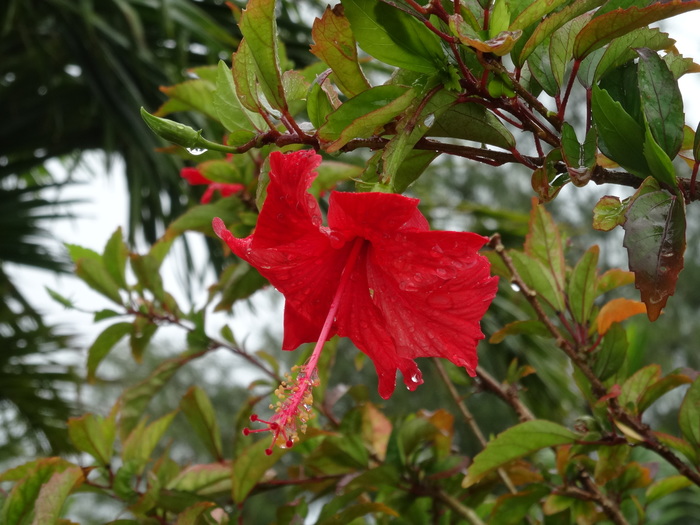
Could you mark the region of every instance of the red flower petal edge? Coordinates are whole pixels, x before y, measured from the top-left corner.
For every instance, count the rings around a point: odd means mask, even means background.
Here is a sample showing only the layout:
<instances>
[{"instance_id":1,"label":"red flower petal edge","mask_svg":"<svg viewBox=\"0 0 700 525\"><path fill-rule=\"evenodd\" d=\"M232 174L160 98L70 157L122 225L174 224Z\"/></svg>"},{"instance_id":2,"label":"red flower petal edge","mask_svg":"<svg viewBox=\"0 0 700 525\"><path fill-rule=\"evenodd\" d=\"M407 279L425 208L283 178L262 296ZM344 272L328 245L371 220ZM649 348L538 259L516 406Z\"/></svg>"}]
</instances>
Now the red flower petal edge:
<instances>
[{"instance_id":1,"label":"red flower petal edge","mask_svg":"<svg viewBox=\"0 0 700 525\"><path fill-rule=\"evenodd\" d=\"M397 369L401 370L405 384L411 391L424 381L414 360L418 357L444 357L474 375L477 364L476 344L484 337L479 323L497 292L497 278L490 276L490 262L477 252L489 239L478 234L463 232L430 231L427 221L417 208L419 200L395 194L331 192L327 227L322 225L322 216L317 202L307 191L316 175L314 171L322 159L311 150L284 154L277 152L270 155L270 182L255 232L245 239L236 239L219 219L214 220L214 230L235 254L249 262L286 297L283 350L292 350L304 343L318 341L317 349L334 334L347 337L373 361L378 375L380 396L388 399L395 389ZM268 425L275 435L273 441L286 443L290 438L284 431L286 420L294 411L283 402L278 413ZM312 369L302 366L300 391L309 392L316 361Z\"/></svg>"},{"instance_id":2,"label":"red flower petal edge","mask_svg":"<svg viewBox=\"0 0 700 525\"><path fill-rule=\"evenodd\" d=\"M181 168L181 177L185 179L191 185L208 185L200 201L201 203L205 204L210 202L213 196L215 191L218 191L223 198L238 193L244 189L244 185L237 183L220 183L214 182L206 178L197 168L189 167Z\"/></svg>"}]
</instances>

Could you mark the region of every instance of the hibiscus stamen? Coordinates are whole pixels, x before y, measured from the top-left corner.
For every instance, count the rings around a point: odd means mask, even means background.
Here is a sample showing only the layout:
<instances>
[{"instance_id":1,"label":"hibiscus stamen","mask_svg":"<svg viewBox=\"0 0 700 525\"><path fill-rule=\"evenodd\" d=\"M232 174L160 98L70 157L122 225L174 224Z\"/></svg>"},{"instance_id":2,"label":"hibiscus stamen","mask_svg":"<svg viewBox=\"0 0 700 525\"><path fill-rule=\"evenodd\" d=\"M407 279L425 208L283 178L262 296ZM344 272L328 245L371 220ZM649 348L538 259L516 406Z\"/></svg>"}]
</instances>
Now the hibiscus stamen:
<instances>
[{"instance_id":1,"label":"hibiscus stamen","mask_svg":"<svg viewBox=\"0 0 700 525\"><path fill-rule=\"evenodd\" d=\"M276 404L270 406L275 412L270 421L261 420L256 413L250 416L250 421L263 423L267 427L259 429L243 428L243 434L247 436L252 433L269 431L273 433L271 446L264 451L268 455L272 454L274 445L289 448L299 440L299 431L303 434L307 431L308 421L314 417L313 409L313 396L312 389L319 385L317 366L323 347L329 335L338 310L343 292L347 284L363 244L363 239L357 238L354 242L345 265L336 291L317 342L307 363L302 366L294 366L291 371L296 373L296 378L292 379L291 374L285 374L285 379L274 392L279 400Z\"/></svg>"}]
</instances>

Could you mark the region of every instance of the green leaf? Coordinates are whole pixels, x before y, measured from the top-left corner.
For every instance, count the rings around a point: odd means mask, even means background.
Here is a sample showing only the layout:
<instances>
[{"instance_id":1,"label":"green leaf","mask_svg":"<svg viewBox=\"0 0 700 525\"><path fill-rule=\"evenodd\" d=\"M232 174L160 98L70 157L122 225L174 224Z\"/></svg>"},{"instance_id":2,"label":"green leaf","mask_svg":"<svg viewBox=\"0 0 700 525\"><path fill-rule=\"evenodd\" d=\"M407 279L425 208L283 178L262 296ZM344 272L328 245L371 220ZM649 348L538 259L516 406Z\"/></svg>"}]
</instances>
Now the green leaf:
<instances>
[{"instance_id":1,"label":"green leaf","mask_svg":"<svg viewBox=\"0 0 700 525\"><path fill-rule=\"evenodd\" d=\"M529 222L529 230L526 236L524 246L525 253L539 260L550 272L556 285L557 294L563 293L565 280L566 267L561 236L558 228L552 217L543 205L539 205L536 198L533 198Z\"/></svg>"},{"instance_id":2,"label":"green leaf","mask_svg":"<svg viewBox=\"0 0 700 525\"><path fill-rule=\"evenodd\" d=\"M107 271L118 285L123 288L127 288L127 284L125 275L127 258L128 254L128 249L123 240L121 227L115 231L106 244L102 257L103 262Z\"/></svg>"},{"instance_id":3,"label":"green leaf","mask_svg":"<svg viewBox=\"0 0 700 525\"><path fill-rule=\"evenodd\" d=\"M607 271L599 278L597 287L599 295L622 286L628 285L634 283L634 276L633 272L624 270L617 268L619 269L612 269Z\"/></svg>"},{"instance_id":4,"label":"green leaf","mask_svg":"<svg viewBox=\"0 0 700 525\"><path fill-rule=\"evenodd\" d=\"M700 465L700 457L698 454L698 446L691 444L684 440L678 437L660 432L654 431L653 434L658 440L661 443L669 448L681 453L692 463L697 467Z\"/></svg>"},{"instance_id":5,"label":"green leaf","mask_svg":"<svg viewBox=\"0 0 700 525\"><path fill-rule=\"evenodd\" d=\"M540 260L530 255L520 252L511 250L509 253L517 270L521 277L530 289L534 291L552 307L557 312L564 312L566 308L563 290L558 284L555 276L549 268Z\"/></svg>"},{"instance_id":6,"label":"green leaf","mask_svg":"<svg viewBox=\"0 0 700 525\"><path fill-rule=\"evenodd\" d=\"M530 508L550 493L549 488L544 485L538 484L532 484L526 490L512 494L505 494L499 497L494 507L489 520L489 525L518 525L525 522Z\"/></svg>"},{"instance_id":7,"label":"green leaf","mask_svg":"<svg viewBox=\"0 0 700 525\"><path fill-rule=\"evenodd\" d=\"M187 392L180 401L180 408L183 412L197 435L205 445L208 451L219 461L223 460L221 437L219 428L211 402L205 392L199 387L193 385Z\"/></svg>"},{"instance_id":8,"label":"green leaf","mask_svg":"<svg viewBox=\"0 0 700 525\"><path fill-rule=\"evenodd\" d=\"M401 164L395 170L391 179L391 184L395 192L402 193L407 190L410 185L417 180L438 155L435 151L423 150L413 150L403 156Z\"/></svg>"},{"instance_id":9,"label":"green leaf","mask_svg":"<svg viewBox=\"0 0 700 525\"><path fill-rule=\"evenodd\" d=\"M57 523L61 515L61 511L65 501L70 493L86 479L81 468L77 466L72 466L61 472L55 472L48 481L42 486L37 498L32 525L44 525Z\"/></svg>"},{"instance_id":10,"label":"green leaf","mask_svg":"<svg viewBox=\"0 0 700 525\"><path fill-rule=\"evenodd\" d=\"M135 472L137 474L141 474L143 468L150 459L152 453L156 446L178 412L177 410L164 415L146 426L146 418L144 417L123 442L122 451L122 460L126 463L137 465Z\"/></svg>"},{"instance_id":11,"label":"green leaf","mask_svg":"<svg viewBox=\"0 0 700 525\"><path fill-rule=\"evenodd\" d=\"M597 63L594 76L595 80L599 80L608 72L616 68L621 66L637 57L636 48L646 48L658 50L670 48L676 42L667 35L669 34L661 32L659 28L642 27L613 40L604 50ZM592 54L584 60L592 57Z\"/></svg>"},{"instance_id":12,"label":"green leaf","mask_svg":"<svg viewBox=\"0 0 700 525\"><path fill-rule=\"evenodd\" d=\"M468 473L463 482L463 487L467 487L476 483L487 474L514 460L528 455L541 449L575 442L577 435L568 429L555 423L544 420L531 420L511 427L491 440L481 452L475 456L472 465L468 468Z\"/></svg>"},{"instance_id":13,"label":"green leaf","mask_svg":"<svg viewBox=\"0 0 700 525\"><path fill-rule=\"evenodd\" d=\"M77 418L70 418L67 424L69 437L78 450L92 455L102 466L110 464L112 457L113 446L116 435L116 413L113 409L110 416L106 418L99 415L89 413Z\"/></svg>"},{"instance_id":14,"label":"green leaf","mask_svg":"<svg viewBox=\"0 0 700 525\"><path fill-rule=\"evenodd\" d=\"M515 146L515 140L513 136L495 115L481 105L469 102L454 105L439 116L426 134L431 137L449 137L473 141L479 143L489 144L509 150Z\"/></svg>"},{"instance_id":15,"label":"green leaf","mask_svg":"<svg viewBox=\"0 0 700 525\"><path fill-rule=\"evenodd\" d=\"M343 0L342 4L351 26L353 35L362 49L367 53L382 62L408 70L429 74L435 73L443 68L445 60L440 39L422 23L404 11L396 9L378 0Z\"/></svg>"},{"instance_id":16,"label":"green leaf","mask_svg":"<svg viewBox=\"0 0 700 525\"><path fill-rule=\"evenodd\" d=\"M692 485L692 481L683 475L675 475L657 481L648 487L645 494L646 496L646 503L649 504L670 494L678 490L688 487Z\"/></svg>"},{"instance_id":17,"label":"green leaf","mask_svg":"<svg viewBox=\"0 0 700 525\"><path fill-rule=\"evenodd\" d=\"M629 464L628 458L630 453L630 448L628 444L614 446L600 447L597 451L598 459L595 465L594 478L597 485L602 486L612 480L621 476Z\"/></svg>"},{"instance_id":18,"label":"green leaf","mask_svg":"<svg viewBox=\"0 0 700 525\"><path fill-rule=\"evenodd\" d=\"M470 24L466 23L460 14L456 14L449 17L449 26L452 33L459 38L460 42L474 51L493 54L497 56L503 56L509 53L513 48L522 35L522 30L511 31L503 31L494 33L489 29L488 33L474 30ZM502 2L498 5L504 5Z\"/></svg>"},{"instance_id":19,"label":"green leaf","mask_svg":"<svg viewBox=\"0 0 700 525\"><path fill-rule=\"evenodd\" d=\"M150 290L158 301L163 301L164 297L164 292L162 279L159 272L160 266L160 262L155 258L149 254L144 255L132 254L130 258L131 267L136 275L140 289Z\"/></svg>"},{"instance_id":20,"label":"green leaf","mask_svg":"<svg viewBox=\"0 0 700 525\"><path fill-rule=\"evenodd\" d=\"M566 0L539 0L541 1L529 2L528 7L521 11L508 27L509 30L513 31L519 29L525 29L536 22L541 22L543 18L559 8L568 1Z\"/></svg>"},{"instance_id":21,"label":"green leaf","mask_svg":"<svg viewBox=\"0 0 700 525\"><path fill-rule=\"evenodd\" d=\"M138 363L141 363L145 350L158 329L158 325L151 320L144 317L138 317L133 321L131 336L129 342L133 359Z\"/></svg>"},{"instance_id":22,"label":"green leaf","mask_svg":"<svg viewBox=\"0 0 700 525\"><path fill-rule=\"evenodd\" d=\"M309 116L309 119L316 129L321 128L326 121L327 117L334 109L327 93L323 88L323 84L326 82L326 78L320 76L312 84L307 97L307 102L306 109Z\"/></svg>"},{"instance_id":23,"label":"green leaf","mask_svg":"<svg viewBox=\"0 0 700 525\"><path fill-rule=\"evenodd\" d=\"M324 161L317 169L317 177L315 178L309 191L314 197L318 198L325 193L333 189L341 182L357 179L361 176L363 167L347 163L335 161Z\"/></svg>"},{"instance_id":24,"label":"green leaf","mask_svg":"<svg viewBox=\"0 0 700 525\"><path fill-rule=\"evenodd\" d=\"M392 85L384 85L369 89L350 99L329 115L326 122L318 131L319 139L326 144L324 149L330 153L338 151L350 141L356 138L366 138L381 132L384 126L409 107L416 96L414 91L402 86Z\"/></svg>"},{"instance_id":25,"label":"green leaf","mask_svg":"<svg viewBox=\"0 0 700 525\"><path fill-rule=\"evenodd\" d=\"M592 52L610 42L615 38L625 35L636 29L649 25L654 22L696 9L700 8L700 2L692 0L691 1L673 0L665 3L657 2L644 8L635 6L625 9L617 9L595 17L583 28L577 37L574 49L574 57L580 60Z\"/></svg>"},{"instance_id":26,"label":"green leaf","mask_svg":"<svg viewBox=\"0 0 700 525\"><path fill-rule=\"evenodd\" d=\"M178 514L175 525L203 525L203 520L205 516L210 516L211 510L216 507L216 503L206 501L197 503L189 507Z\"/></svg>"},{"instance_id":27,"label":"green leaf","mask_svg":"<svg viewBox=\"0 0 700 525\"><path fill-rule=\"evenodd\" d=\"M242 203L237 199L228 198L221 199L213 203L192 207L172 223L170 224L163 238L171 239L187 231L196 231L209 234L213 234L211 224L214 217L219 217L228 225L239 221L239 214L242 209Z\"/></svg>"},{"instance_id":28,"label":"green leaf","mask_svg":"<svg viewBox=\"0 0 700 525\"><path fill-rule=\"evenodd\" d=\"M127 322L122 322L111 325L101 332L88 350L87 365L87 380L92 382L95 378L95 373L98 366L120 340L132 331L132 324Z\"/></svg>"},{"instance_id":29,"label":"green leaf","mask_svg":"<svg viewBox=\"0 0 700 525\"><path fill-rule=\"evenodd\" d=\"M626 214L626 220L623 226L625 233L623 245L627 248L630 268L635 274L635 286L640 290L642 300L647 306L648 317L652 321L657 319L670 296L674 294L678 275L683 267L683 256L685 249L685 230L686 226L684 202L676 196L658 188L658 183L650 178L645 181L636 194Z\"/></svg>"},{"instance_id":30,"label":"green leaf","mask_svg":"<svg viewBox=\"0 0 700 525\"><path fill-rule=\"evenodd\" d=\"M126 439L142 417L146 407L151 400L181 367L202 354L200 353L186 353L163 361L147 378L125 390L120 397L120 410L119 429L121 440Z\"/></svg>"},{"instance_id":31,"label":"green leaf","mask_svg":"<svg viewBox=\"0 0 700 525\"><path fill-rule=\"evenodd\" d=\"M545 19L538 24L529 38L524 44L520 52L514 51L515 56L514 61L516 65L522 65L532 52L546 40L549 36L568 22L604 3L605 0L575 0ZM515 26L516 20L511 26ZM546 2L535 2L538 4Z\"/></svg>"},{"instance_id":32,"label":"green leaf","mask_svg":"<svg viewBox=\"0 0 700 525\"><path fill-rule=\"evenodd\" d=\"M184 107L182 105L176 108L169 108L167 103L156 112L157 116L161 117L173 111L195 110L204 114L211 118L215 119L217 115L213 102L213 92L215 88L214 84L207 80L201 78L188 80L174 85L160 88L161 91L171 98L183 103Z\"/></svg>"},{"instance_id":33,"label":"green leaf","mask_svg":"<svg viewBox=\"0 0 700 525\"><path fill-rule=\"evenodd\" d=\"M78 467L58 457L53 457L39 460L33 463L31 469L27 471L25 477L16 483L3 503L2 509L0 509L0 523L10 525L30 525L35 515L37 500L42 488L52 477L56 473L64 472L69 469Z\"/></svg>"},{"instance_id":34,"label":"green leaf","mask_svg":"<svg viewBox=\"0 0 700 525\"><path fill-rule=\"evenodd\" d=\"M593 15L593 12L587 12L571 20L557 30L551 35L549 47L549 59L552 73L557 85L561 88L564 84L565 76L573 54L573 47L576 36L584 25L588 22Z\"/></svg>"},{"instance_id":35,"label":"green leaf","mask_svg":"<svg viewBox=\"0 0 700 525\"><path fill-rule=\"evenodd\" d=\"M166 488L173 491L193 493L204 496L220 495L222 493L230 493L231 489L231 484L232 466L230 462L218 462L216 463L191 465L185 468L167 484Z\"/></svg>"},{"instance_id":36,"label":"green leaf","mask_svg":"<svg viewBox=\"0 0 700 525\"><path fill-rule=\"evenodd\" d=\"M119 292L119 286L113 279L102 262L89 258L79 259L76 265L76 275L84 281L89 286L99 293L120 305L124 304Z\"/></svg>"},{"instance_id":37,"label":"green leaf","mask_svg":"<svg viewBox=\"0 0 700 525\"><path fill-rule=\"evenodd\" d=\"M437 156L435 152L427 151L411 152L416 143L424 136L433 122L443 114L455 101L454 95L437 86L428 91L427 86L422 94L414 99L413 103L401 116L396 126L395 134L383 149L379 180L383 184L390 186L397 192L401 193L420 175L431 161ZM404 172L402 180L397 181L396 177L401 166L413 168Z\"/></svg>"},{"instance_id":38,"label":"green leaf","mask_svg":"<svg viewBox=\"0 0 700 525\"><path fill-rule=\"evenodd\" d=\"M609 231L620 225L624 224L625 220L626 205L622 203L618 197L608 195L601 198L595 206L593 210L593 228L600 231Z\"/></svg>"},{"instance_id":39,"label":"green leaf","mask_svg":"<svg viewBox=\"0 0 700 525\"><path fill-rule=\"evenodd\" d=\"M652 176L661 183L671 186L672 188L677 186L675 170L671 160L661 147L657 143L651 133L649 126L647 124L645 134L645 141L643 149L643 155L650 169Z\"/></svg>"},{"instance_id":40,"label":"green leaf","mask_svg":"<svg viewBox=\"0 0 700 525\"><path fill-rule=\"evenodd\" d=\"M503 341L508 335L536 335L545 337L550 335L550 333L546 327L541 321L533 320L523 320L509 323L499 330L491 335L488 342L492 344L497 344Z\"/></svg>"},{"instance_id":41,"label":"green leaf","mask_svg":"<svg viewBox=\"0 0 700 525\"><path fill-rule=\"evenodd\" d=\"M235 302L248 297L268 283L266 279L261 276L256 269L242 261L237 264L232 264L224 269L218 282L210 288L210 298L215 293L221 293L221 298L215 307L214 311L229 311Z\"/></svg>"},{"instance_id":42,"label":"green leaf","mask_svg":"<svg viewBox=\"0 0 700 525\"><path fill-rule=\"evenodd\" d=\"M659 365L653 364L642 368L636 372L623 383L618 400L622 407L631 413L636 415L642 413L642 408L640 405L640 400L649 387L660 379L661 375L661 369Z\"/></svg>"},{"instance_id":43,"label":"green leaf","mask_svg":"<svg viewBox=\"0 0 700 525\"><path fill-rule=\"evenodd\" d=\"M645 140L644 129L625 111L620 103L614 100L607 91L594 86L592 92L592 115L598 133L600 150L607 156L635 175L642 177L650 175L649 167L643 156L638 155L644 146Z\"/></svg>"},{"instance_id":44,"label":"green leaf","mask_svg":"<svg viewBox=\"0 0 700 525\"><path fill-rule=\"evenodd\" d=\"M664 61L660 58L656 52L646 48L636 50L640 58L638 68L638 85L641 97L641 107L654 139L670 159L674 158L680 149L683 141L684 125L683 100L677 83Z\"/></svg>"},{"instance_id":45,"label":"green leaf","mask_svg":"<svg viewBox=\"0 0 700 525\"><path fill-rule=\"evenodd\" d=\"M275 446L272 450L272 454L268 455L264 451L270 447L270 442L267 438L258 441L244 450L239 455L234 461L232 471L232 495L234 502L239 504L244 501L269 469L279 461L279 459L291 449L284 449Z\"/></svg>"},{"instance_id":46,"label":"green leaf","mask_svg":"<svg viewBox=\"0 0 700 525\"><path fill-rule=\"evenodd\" d=\"M683 437L691 444L695 447L700 447L700 377L697 377L686 393L679 411L679 424Z\"/></svg>"},{"instance_id":47,"label":"green leaf","mask_svg":"<svg viewBox=\"0 0 700 525\"><path fill-rule=\"evenodd\" d=\"M681 386L692 382L691 378L684 374L668 374L651 385L646 390L643 394L638 403L639 412L641 413L645 410L661 397L667 393Z\"/></svg>"},{"instance_id":48,"label":"green leaf","mask_svg":"<svg viewBox=\"0 0 700 525\"><path fill-rule=\"evenodd\" d=\"M338 4L332 8L327 6L321 18L315 18L312 30L312 36L314 43L310 49L313 54L328 65L333 70L334 80L341 92L350 98L371 87L359 65L355 39L348 20L344 14L342 6Z\"/></svg>"},{"instance_id":49,"label":"green leaf","mask_svg":"<svg viewBox=\"0 0 700 525\"><path fill-rule=\"evenodd\" d=\"M318 525L343 525L355 523L358 518L371 514L375 514L380 513L398 518L399 514L393 509L381 502L370 502L351 505L331 517L319 522Z\"/></svg>"},{"instance_id":50,"label":"green leaf","mask_svg":"<svg viewBox=\"0 0 700 525\"><path fill-rule=\"evenodd\" d=\"M246 39L242 39L232 59L232 74L239 102L245 108L254 113L263 113L258 95L258 85L255 70L255 63Z\"/></svg>"},{"instance_id":51,"label":"green leaf","mask_svg":"<svg viewBox=\"0 0 700 525\"><path fill-rule=\"evenodd\" d=\"M605 381L616 374L624 364L628 348L627 333L619 323L613 323L604 336L600 348L595 357L593 369L595 374L601 381Z\"/></svg>"},{"instance_id":52,"label":"green leaf","mask_svg":"<svg viewBox=\"0 0 700 525\"><path fill-rule=\"evenodd\" d=\"M259 114L251 112L242 106L238 98L232 72L228 67L224 61L219 61L217 72L216 88L213 98L213 104L219 120L228 131L235 132L248 131L250 132L262 130L266 128L265 122Z\"/></svg>"},{"instance_id":53,"label":"green leaf","mask_svg":"<svg viewBox=\"0 0 700 525\"><path fill-rule=\"evenodd\" d=\"M287 108L280 70L277 34L278 34L275 16L275 10L276 0L250 0L246 5L239 27L242 34L249 48L261 89L270 105L277 109L283 110Z\"/></svg>"},{"instance_id":54,"label":"green leaf","mask_svg":"<svg viewBox=\"0 0 700 525\"><path fill-rule=\"evenodd\" d=\"M559 86L553 72L553 68L550 62L548 50L546 46L540 46L533 51L528 57L527 64L529 70L536 81L546 93L552 97L556 96Z\"/></svg>"},{"instance_id":55,"label":"green leaf","mask_svg":"<svg viewBox=\"0 0 700 525\"><path fill-rule=\"evenodd\" d=\"M587 323L593 307L593 302L597 294L597 267L600 249L597 245L592 245L581 258L575 267L571 275L568 285L568 290L569 308L573 316L575 321L585 326Z\"/></svg>"},{"instance_id":56,"label":"green leaf","mask_svg":"<svg viewBox=\"0 0 700 525\"><path fill-rule=\"evenodd\" d=\"M57 302L62 305L67 309L73 309L75 306L73 302L69 299L65 297L57 292L45 286L45 289L51 298Z\"/></svg>"}]
</instances>

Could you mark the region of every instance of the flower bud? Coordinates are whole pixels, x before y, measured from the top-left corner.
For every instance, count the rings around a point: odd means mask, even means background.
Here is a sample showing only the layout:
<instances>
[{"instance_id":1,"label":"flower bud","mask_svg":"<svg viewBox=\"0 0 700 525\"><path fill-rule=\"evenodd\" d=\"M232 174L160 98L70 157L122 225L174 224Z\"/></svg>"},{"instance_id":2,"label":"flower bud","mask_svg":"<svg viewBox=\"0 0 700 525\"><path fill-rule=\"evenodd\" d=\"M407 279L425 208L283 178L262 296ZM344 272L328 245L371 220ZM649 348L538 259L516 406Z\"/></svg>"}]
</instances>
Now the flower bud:
<instances>
[{"instance_id":1,"label":"flower bud","mask_svg":"<svg viewBox=\"0 0 700 525\"><path fill-rule=\"evenodd\" d=\"M167 119L157 117L149 113L142 107L140 111L142 117L151 130L159 136L164 139L186 148L206 148L207 146L201 136L201 130L197 131L190 127L180 123Z\"/></svg>"}]
</instances>

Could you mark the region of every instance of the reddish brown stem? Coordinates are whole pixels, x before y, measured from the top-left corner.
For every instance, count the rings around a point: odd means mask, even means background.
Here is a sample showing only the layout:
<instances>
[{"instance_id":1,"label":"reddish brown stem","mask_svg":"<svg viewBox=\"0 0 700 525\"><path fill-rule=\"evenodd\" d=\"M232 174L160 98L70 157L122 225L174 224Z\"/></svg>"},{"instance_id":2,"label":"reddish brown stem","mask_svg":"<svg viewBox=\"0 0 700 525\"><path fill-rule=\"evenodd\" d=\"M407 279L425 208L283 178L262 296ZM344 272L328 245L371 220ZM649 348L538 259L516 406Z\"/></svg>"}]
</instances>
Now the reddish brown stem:
<instances>
[{"instance_id":1,"label":"reddish brown stem","mask_svg":"<svg viewBox=\"0 0 700 525\"><path fill-rule=\"evenodd\" d=\"M520 287L520 291L534 310L538 319L542 322L555 340L556 344L567 356L583 375L591 386L591 390L594 396L601 398L607 394L607 388L595 374L587 362L582 351L563 336L559 329L552 321L544 310L537 297L537 293L529 288L517 271L513 262L501 242L499 233L491 237L489 244L499 256L512 275L511 280ZM700 487L700 472L695 470L683 461L657 439L647 425L643 423L639 417L631 415L620 406L616 398L611 398L607 400L609 412L612 418L631 428L644 438L640 445L653 451L662 457L684 476Z\"/></svg>"},{"instance_id":2,"label":"reddish brown stem","mask_svg":"<svg viewBox=\"0 0 700 525\"><path fill-rule=\"evenodd\" d=\"M579 60L575 60L572 69L562 102L558 107L558 117L560 121L563 121L566 109L568 102L579 67L580 69L581 61Z\"/></svg>"}]
</instances>

